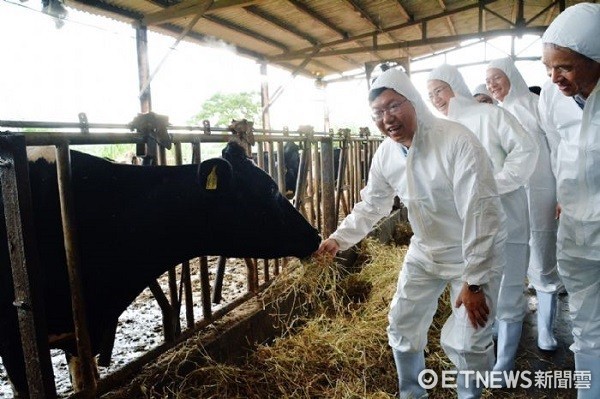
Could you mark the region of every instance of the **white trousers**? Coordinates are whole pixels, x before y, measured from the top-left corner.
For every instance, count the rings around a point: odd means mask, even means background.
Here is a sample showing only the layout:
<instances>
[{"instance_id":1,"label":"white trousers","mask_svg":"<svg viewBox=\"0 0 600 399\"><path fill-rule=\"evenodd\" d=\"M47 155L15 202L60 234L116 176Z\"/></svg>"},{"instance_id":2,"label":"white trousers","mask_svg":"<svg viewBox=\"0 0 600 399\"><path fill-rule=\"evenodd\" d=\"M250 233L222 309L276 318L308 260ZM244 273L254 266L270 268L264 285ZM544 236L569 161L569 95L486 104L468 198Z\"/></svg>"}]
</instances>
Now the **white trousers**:
<instances>
[{"instance_id":1,"label":"white trousers","mask_svg":"<svg viewBox=\"0 0 600 399\"><path fill-rule=\"evenodd\" d=\"M519 189L501 196L501 200L506 217L507 239L505 246L505 254L506 264L503 272L499 291L497 319L507 322L513 322L522 321L526 315L527 305L525 294L525 279L529 263L529 250L530 230L528 200L525 187Z\"/></svg>"},{"instance_id":2,"label":"white trousers","mask_svg":"<svg viewBox=\"0 0 600 399\"><path fill-rule=\"evenodd\" d=\"M496 319L510 323L524 320L527 310L527 302L525 294L525 278L527 270L527 263L529 248L528 244L522 244L506 243L506 264L502 276L499 291Z\"/></svg>"},{"instance_id":3,"label":"white trousers","mask_svg":"<svg viewBox=\"0 0 600 399\"><path fill-rule=\"evenodd\" d=\"M448 284L450 289L452 313L446 321L441 332L441 344L446 354L458 370L475 370L482 371L491 370L495 361L491 327L494 320L500 273L493 274L489 283L482 286L491 312L486 326L475 329L469 321L464 305L459 308L454 307L454 303L462 288L463 283L461 276L464 266L460 264L444 265L437 265L433 268L407 256L399 277L396 292L392 300L388 317L388 338L391 348L401 352L416 352L423 351L427 343L427 333L437 309L438 299Z\"/></svg>"},{"instance_id":4,"label":"white trousers","mask_svg":"<svg viewBox=\"0 0 600 399\"><path fill-rule=\"evenodd\" d=\"M562 288L563 285L558 274L556 257L557 221L555 217L556 203L556 181L552 171L549 149L545 137L541 137L539 157L527 189L530 225L530 258L527 276L529 281L537 291L549 293L553 293Z\"/></svg>"},{"instance_id":5,"label":"white trousers","mask_svg":"<svg viewBox=\"0 0 600 399\"><path fill-rule=\"evenodd\" d=\"M572 323L572 332L574 341L570 348L575 353L581 353L600 358L600 260L592 260L583 258L570 252L569 244L574 244L572 241L568 243L559 239L558 246L558 267L560 275L569 295L569 307ZM578 246L576 251L580 252L582 248Z\"/></svg>"}]
</instances>

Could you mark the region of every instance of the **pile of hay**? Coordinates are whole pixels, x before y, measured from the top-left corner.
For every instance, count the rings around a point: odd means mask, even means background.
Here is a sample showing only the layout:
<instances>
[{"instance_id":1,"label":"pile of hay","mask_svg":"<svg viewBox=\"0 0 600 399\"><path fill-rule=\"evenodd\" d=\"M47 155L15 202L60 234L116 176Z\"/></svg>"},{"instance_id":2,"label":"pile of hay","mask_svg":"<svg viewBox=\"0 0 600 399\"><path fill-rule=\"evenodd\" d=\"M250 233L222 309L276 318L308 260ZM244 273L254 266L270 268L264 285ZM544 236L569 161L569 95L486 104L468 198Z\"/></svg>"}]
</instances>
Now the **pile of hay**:
<instances>
[{"instance_id":1,"label":"pile of hay","mask_svg":"<svg viewBox=\"0 0 600 399\"><path fill-rule=\"evenodd\" d=\"M154 365L146 367L134 381L132 387L119 396L130 398L271 398L397 398L397 376L386 333L389 304L395 290L399 269L406 251L406 245L384 245L371 239L363 241L361 258L364 262L358 273L350 273L330 258L292 264L262 296L263 302L272 304L290 298L300 301L304 309L298 317L280 314L279 321L284 326L284 333L267 345L261 345L239 365L219 364L202 355L202 347L194 340L162 356ZM429 333L429 342L426 354L426 366L441 374L441 370L454 368L439 345L441 327L451 311L448 294L440 298L438 312ZM429 392L431 399L455 397L455 393L447 389L435 388ZM526 393L507 392L498 397L496 392L486 392L484 397L526 398ZM406 227L400 227L403 243L410 234ZM203 357L203 361L190 360Z\"/></svg>"}]
</instances>

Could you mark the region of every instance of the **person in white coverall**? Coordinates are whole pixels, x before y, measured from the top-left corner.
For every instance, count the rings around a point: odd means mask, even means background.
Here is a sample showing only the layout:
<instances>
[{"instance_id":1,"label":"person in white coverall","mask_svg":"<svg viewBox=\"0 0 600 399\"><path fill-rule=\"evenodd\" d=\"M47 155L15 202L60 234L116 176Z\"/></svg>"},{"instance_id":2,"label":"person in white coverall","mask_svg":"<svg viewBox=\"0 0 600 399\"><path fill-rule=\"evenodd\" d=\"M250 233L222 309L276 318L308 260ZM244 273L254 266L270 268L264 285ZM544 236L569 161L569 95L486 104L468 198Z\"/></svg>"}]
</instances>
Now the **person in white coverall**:
<instances>
[{"instance_id":1,"label":"person in white coverall","mask_svg":"<svg viewBox=\"0 0 600 399\"><path fill-rule=\"evenodd\" d=\"M552 170L549 145L545 133L540 124L538 108L539 96L530 91L524 79L511 59L507 57L489 62L486 73L486 83L494 98L500 102L500 106L512 113L530 135L536 139L540 150L538 160L526 188L529 202L530 232L530 260L527 274L529 282L536 289L537 305L537 325L538 331L537 344L540 349L552 351L557 349L557 343L553 330L556 313L558 291L563 286L557 271L556 250L557 221L555 216L556 204L556 181Z\"/></svg>"},{"instance_id":2,"label":"person in white coverall","mask_svg":"<svg viewBox=\"0 0 600 399\"><path fill-rule=\"evenodd\" d=\"M600 399L600 38L600 4L580 3L564 10L550 25L542 37L543 47L542 59L553 84L546 84L542 90L539 106L540 114L552 147L557 184L557 197L560 209L557 245L558 270L569 296L569 303L574 341L571 348L575 355L575 367L578 372L591 372L591 388L579 387L578 399Z\"/></svg>"},{"instance_id":3,"label":"person in white coverall","mask_svg":"<svg viewBox=\"0 0 600 399\"><path fill-rule=\"evenodd\" d=\"M525 294L525 278L529 260L529 223L527 197L525 189L538 156L538 145L530 135L525 131L512 114L497 106L478 102L472 97L461 74L455 66L444 64L432 70L428 77L428 86L429 97L436 108L450 119L457 121L469 128L479 139L491 159L498 190L507 220L506 265L503 273L499 292L497 316L497 356L494 371L508 371L513 369L527 306Z\"/></svg>"},{"instance_id":4,"label":"person in white coverall","mask_svg":"<svg viewBox=\"0 0 600 399\"><path fill-rule=\"evenodd\" d=\"M396 194L408 209L409 221L414 232L400 274L395 294L390 305L388 335L398 373L400 398L420 398L428 395L419 383L418 375L425 368L424 349L427 343L427 333L436 311L439 297L448 285L454 310L445 323L441 335L441 346L458 370L490 371L495 357L490 323L494 317L500 276L504 265L505 219L489 159L477 138L462 125L433 116L405 73L390 68L376 79L369 94L372 116L381 132L387 136L374 154L367 184L361 191L361 199L332 235L321 243L316 254L331 253L348 249L366 236L378 221L390 213ZM482 388L464 373L457 373L458 396L462 399L480 397Z\"/></svg>"},{"instance_id":5,"label":"person in white coverall","mask_svg":"<svg viewBox=\"0 0 600 399\"><path fill-rule=\"evenodd\" d=\"M480 84L474 88L472 92L473 96L478 102L482 103L486 103L493 104L497 105L497 102L487 88L486 84L485 83L481 84Z\"/></svg>"}]
</instances>

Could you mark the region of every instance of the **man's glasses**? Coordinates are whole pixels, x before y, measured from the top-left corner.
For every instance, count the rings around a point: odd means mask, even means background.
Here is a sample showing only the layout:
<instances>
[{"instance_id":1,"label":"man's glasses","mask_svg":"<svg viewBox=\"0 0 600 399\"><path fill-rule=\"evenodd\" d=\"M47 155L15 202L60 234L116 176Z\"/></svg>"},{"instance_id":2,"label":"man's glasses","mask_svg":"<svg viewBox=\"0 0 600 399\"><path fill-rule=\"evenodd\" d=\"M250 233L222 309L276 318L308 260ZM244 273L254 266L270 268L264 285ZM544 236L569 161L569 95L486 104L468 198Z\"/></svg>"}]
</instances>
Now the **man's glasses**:
<instances>
[{"instance_id":1,"label":"man's glasses","mask_svg":"<svg viewBox=\"0 0 600 399\"><path fill-rule=\"evenodd\" d=\"M382 121L386 112L390 115L395 115L399 114L401 109L402 105L408 101L408 99L404 99L403 101L397 102L393 102L388 106L384 108L378 109L372 109L371 117L373 121Z\"/></svg>"}]
</instances>

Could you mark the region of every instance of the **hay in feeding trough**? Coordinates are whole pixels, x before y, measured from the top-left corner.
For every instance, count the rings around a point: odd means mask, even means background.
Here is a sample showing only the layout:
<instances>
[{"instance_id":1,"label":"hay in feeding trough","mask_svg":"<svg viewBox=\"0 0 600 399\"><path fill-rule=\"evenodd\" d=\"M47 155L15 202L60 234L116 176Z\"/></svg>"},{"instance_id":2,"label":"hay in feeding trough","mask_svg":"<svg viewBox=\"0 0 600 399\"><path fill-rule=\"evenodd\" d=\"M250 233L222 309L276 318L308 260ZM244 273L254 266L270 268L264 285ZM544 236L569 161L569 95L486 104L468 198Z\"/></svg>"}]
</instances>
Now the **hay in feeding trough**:
<instances>
[{"instance_id":1,"label":"hay in feeding trough","mask_svg":"<svg viewBox=\"0 0 600 399\"><path fill-rule=\"evenodd\" d=\"M321 259L302 264L298 261L291 264L261 296L265 306L291 300L301 303L302 312L293 316L283 312L277 312L283 333L268 344L261 345L238 365L218 363L204 354L201 339L191 339L174 350L164 355L153 365L147 366L128 389L110 398L261 398L360 398L373 399L394 398L397 394L397 376L391 351L387 343L386 327L390 300L395 292L399 269L406 251L406 246L391 246L370 239L363 241L361 250L364 263L359 272L351 274L332 259ZM454 368L441 348L439 341L442 325L450 313L449 295L446 291L440 299L438 311L429 332L425 366L438 372ZM530 398L525 390L510 392L486 391L483 397ZM430 399L455 397L455 391L437 387L429 391Z\"/></svg>"},{"instance_id":2,"label":"hay in feeding trough","mask_svg":"<svg viewBox=\"0 0 600 399\"><path fill-rule=\"evenodd\" d=\"M392 398L397 390L397 379L392 356L387 343L386 331L389 302L394 292L399 268L406 248L385 246L373 240L368 240L362 244L362 252L367 262L359 274L350 274L330 258L315 260L308 263L293 262L261 296L265 306L292 299L298 301L303 309L295 317L279 311L278 320L284 328L283 333L269 345L261 345L239 365L217 363L204 355L199 339L192 339L160 357L153 365L146 366L129 387L109 396L113 398L329 398Z\"/></svg>"}]
</instances>

